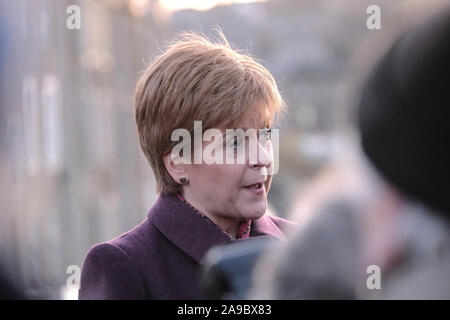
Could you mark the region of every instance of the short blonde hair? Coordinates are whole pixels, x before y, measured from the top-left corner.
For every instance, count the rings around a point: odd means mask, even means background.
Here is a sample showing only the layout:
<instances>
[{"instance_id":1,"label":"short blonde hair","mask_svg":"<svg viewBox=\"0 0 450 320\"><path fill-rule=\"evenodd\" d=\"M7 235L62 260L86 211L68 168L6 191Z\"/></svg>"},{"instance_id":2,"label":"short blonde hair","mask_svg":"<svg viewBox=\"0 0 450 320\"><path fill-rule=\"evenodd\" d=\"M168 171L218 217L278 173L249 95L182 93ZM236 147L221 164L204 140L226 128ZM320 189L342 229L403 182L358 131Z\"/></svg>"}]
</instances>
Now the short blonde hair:
<instances>
[{"instance_id":1,"label":"short blonde hair","mask_svg":"<svg viewBox=\"0 0 450 320\"><path fill-rule=\"evenodd\" d=\"M193 135L194 121L202 121L202 130L224 126L228 128L235 128L241 118L249 112L256 111L255 116L260 115L271 122L283 109L284 104L274 79L269 71L248 54L232 49L223 34L219 31L219 41L213 42L201 34L189 33L182 33L173 44L147 67L138 81L134 100L137 129L141 147L155 175L158 191L164 193L177 193L181 191L180 185L172 179L164 164L163 158L179 142L170 140L174 129L185 128Z\"/></svg>"}]
</instances>

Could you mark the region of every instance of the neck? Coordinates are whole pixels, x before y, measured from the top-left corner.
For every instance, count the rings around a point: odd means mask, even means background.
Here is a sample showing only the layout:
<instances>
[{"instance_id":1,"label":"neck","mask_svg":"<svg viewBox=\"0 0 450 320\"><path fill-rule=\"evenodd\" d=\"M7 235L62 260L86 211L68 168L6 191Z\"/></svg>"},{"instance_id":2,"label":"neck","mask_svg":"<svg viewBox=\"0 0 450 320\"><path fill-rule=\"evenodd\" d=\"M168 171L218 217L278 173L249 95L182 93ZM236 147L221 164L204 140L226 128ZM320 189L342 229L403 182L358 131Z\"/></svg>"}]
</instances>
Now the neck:
<instances>
[{"instance_id":1,"label":"neck","mask_svg":"<svg viewBox=\"0 0 450 320\"><path fill-rule=\"evenodd\" d=\"M215 224L231 237L235 240L239 225L239 220L225 217L212 213L203 206L198 202L187 192L183 192L182 195L185 200L192 206L204 215L206 216Z\"/></svg>"}]
</instances>

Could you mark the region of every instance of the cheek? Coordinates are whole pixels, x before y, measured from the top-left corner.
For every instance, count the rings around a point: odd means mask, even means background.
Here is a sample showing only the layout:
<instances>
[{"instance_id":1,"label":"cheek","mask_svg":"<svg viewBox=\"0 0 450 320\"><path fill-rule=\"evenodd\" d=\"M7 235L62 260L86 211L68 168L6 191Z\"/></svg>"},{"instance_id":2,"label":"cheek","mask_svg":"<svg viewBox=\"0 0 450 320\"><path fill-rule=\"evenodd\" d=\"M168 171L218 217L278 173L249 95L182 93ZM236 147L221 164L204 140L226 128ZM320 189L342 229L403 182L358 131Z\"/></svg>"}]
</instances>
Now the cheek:
<instances>
[{"instance_id":1,"label":"cheek","mask_svg":"<svg viewBox=\"0 0 450 320\"><path fill-rule=\"evenodd\" d=\"M196 181L215 190L220 189L223 191L230 192L236 191L240 187L242 183L242 179L245 171L245 165L202 165L197 167L193 173Z\"/></svg>"},{"instance_id":2,"label":"cheek","mask_svg":"<svg viewBox=\"0 0 450 320\"><path fill-rule=\"evenodd\" d=\"M240 187L242 183L242 179L245 171L245 166L239 165L218 165L212 170L212 174L214 177L214 181L225 189L229 190L230 192L237 191Z\"/></svg>"}]
</instances>

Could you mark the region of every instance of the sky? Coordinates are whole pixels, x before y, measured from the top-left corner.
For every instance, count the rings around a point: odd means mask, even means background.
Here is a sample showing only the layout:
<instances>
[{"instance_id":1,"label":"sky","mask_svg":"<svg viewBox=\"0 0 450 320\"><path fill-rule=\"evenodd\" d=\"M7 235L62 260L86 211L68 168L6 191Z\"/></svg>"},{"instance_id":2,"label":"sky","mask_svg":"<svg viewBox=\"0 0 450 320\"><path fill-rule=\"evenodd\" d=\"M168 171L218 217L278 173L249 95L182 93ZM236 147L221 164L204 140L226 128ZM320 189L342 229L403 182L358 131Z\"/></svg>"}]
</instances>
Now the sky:
<instances>
[{"instance_id":1,"label":"sky","mask_svg":"<svg viewBox=\"0 0 450 320\"><path fill-rule=\"evenodd\" d=\"M268 0L191 0L193 1L187 0L160 0L160 3L166 8L171 11L183 9L193 9L202 11L207 10L217 5L226 4L238 3L261 2Z\"/></svg>"}]
</instances>

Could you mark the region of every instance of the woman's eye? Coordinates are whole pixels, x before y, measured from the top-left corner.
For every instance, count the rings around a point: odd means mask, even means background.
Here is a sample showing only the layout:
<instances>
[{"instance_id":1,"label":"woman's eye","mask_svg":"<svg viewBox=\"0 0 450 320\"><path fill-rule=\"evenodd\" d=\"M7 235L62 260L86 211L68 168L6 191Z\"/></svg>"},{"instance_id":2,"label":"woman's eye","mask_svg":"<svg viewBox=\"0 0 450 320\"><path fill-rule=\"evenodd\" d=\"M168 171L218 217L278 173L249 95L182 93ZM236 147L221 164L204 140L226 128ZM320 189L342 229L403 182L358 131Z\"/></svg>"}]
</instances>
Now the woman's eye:
<instances>
[{"instance_id":1,"label":"woman's eye","mask_svg":"<svg viewBox=\"0 0 450 320\"><path fill-rule=\"evenodd\" d=\"M271 140L271 130L273 129L269 128L266 128L263 132L263 141L264 139L267 140Z\"/></svg>"},{"instance_id":2,"label":"woman's eye","mask_svg":"<svg viewBox=\"0 0 450 320\"><path fill-rule=\"evenodd\" d=\"M238 140L240 139L234 139L230 141L227 145L227 147L236 151L240 149L242 145L242 143Z\"/></svg>"},{"instance_id":3,"label":"woman's eye","mask_svg":"<svg viewBox=\"0 0 450 320\"><path fill-rule=\"evenodd\" d=\"M239 150L241 148L242 144L238 139L234 139L233 146L234 150Z\"/></svg>"}]
</instances>

